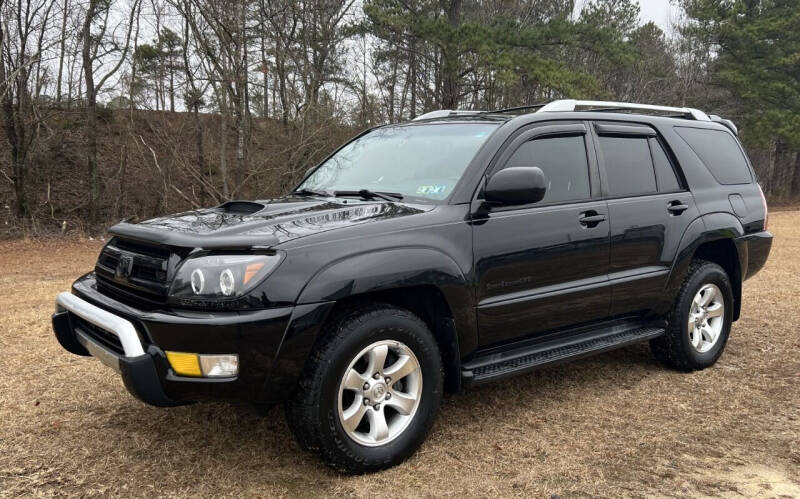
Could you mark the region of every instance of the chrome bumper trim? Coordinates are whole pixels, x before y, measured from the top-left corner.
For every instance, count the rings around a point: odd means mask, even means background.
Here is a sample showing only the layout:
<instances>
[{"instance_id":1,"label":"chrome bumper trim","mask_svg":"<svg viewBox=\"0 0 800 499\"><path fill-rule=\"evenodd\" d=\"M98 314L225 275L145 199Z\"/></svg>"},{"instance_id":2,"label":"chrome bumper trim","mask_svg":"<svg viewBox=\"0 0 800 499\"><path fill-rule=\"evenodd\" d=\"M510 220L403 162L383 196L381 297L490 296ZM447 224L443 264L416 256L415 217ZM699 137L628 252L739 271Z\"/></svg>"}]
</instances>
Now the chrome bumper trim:
<instances>
[{"instance_id":1,"label":"chrome bumper trim","mask_svg":"<svg viewBox=\"0 0 800 499\"><path fill-rule=\"evenodd\" d=\"M94 357L101 361L101 363L113 369L118 373L121 373L120 362L119 355L107 349L93 340L80 329L76 329L75 332L76 340Z\"/></svg>"},{"instance_id":2,"label":"chrome bumper trim","mask_svg":"<svg viewBox=\"0 0 800 499\"><path fill-rule=\"evenodd\" d=\"M126 357L136 357L145 353L138 335L132 323L125 319L104 310L68 292L62 292L58 296L56 301L58 305L70 312L95 325L118 336ZM85 340L99 348L105 349L84 335L77 334L78 341ZM101 351L96 355L89 346L84 345L93 355L105 363Z\"/></svg>"}]
</instances>

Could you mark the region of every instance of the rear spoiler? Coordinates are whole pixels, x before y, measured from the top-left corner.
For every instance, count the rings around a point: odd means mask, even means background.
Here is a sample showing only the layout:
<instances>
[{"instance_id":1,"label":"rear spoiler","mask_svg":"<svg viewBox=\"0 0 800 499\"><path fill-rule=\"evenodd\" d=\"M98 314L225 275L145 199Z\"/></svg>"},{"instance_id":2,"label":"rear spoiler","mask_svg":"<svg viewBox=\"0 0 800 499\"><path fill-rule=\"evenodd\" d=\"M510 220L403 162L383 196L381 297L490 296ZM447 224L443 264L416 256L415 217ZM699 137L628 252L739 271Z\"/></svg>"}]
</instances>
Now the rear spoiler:
<instances>
[{"instance_id":1,"label":"rear spoiler","mask_svg":"<svg viewBox=\"0 0 800 499\"><path fill-rule=\"evenodd\" d=\"M734 135L738 136L738 129L734 123L730 120L722 118L717 115L711 115L708 117L712 120L710 121L721 124L730 130Z\"/></svg>"}]
</instances>

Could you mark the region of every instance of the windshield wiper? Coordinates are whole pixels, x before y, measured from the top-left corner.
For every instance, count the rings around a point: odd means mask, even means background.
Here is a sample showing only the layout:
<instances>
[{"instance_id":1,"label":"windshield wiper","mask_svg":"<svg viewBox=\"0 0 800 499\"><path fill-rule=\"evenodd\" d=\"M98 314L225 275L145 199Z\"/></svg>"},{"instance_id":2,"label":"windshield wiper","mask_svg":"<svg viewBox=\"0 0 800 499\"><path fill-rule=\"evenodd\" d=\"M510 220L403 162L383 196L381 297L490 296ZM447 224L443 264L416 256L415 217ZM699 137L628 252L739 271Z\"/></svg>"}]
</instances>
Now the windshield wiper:
<instances>
[{"instance_id":1,"label":"windshield wiper","mask_svg":"<svg viewBox=\"0 0 800 499\"><path fill-rule=\"evenodd\" d=\"M327 197L331 195L324 191L318 191L306 188L302 188L294 191L292 193L306 196L310 196Z\"/></svg>"},{"instance_id":2,"label":"windshield wiper","mask_svg":"<svg viewBox=\"0 0 800 499\"><path fill-rule=\"evenodd\" d=\"M361 190L343 191L335 191L334 194L336 197L347 196L359 196L366 199L370 199L379 198L391 202L403 199L403 195L399 193L373 191L366 189L359 189Z\"/></svg>"}]
</instances>

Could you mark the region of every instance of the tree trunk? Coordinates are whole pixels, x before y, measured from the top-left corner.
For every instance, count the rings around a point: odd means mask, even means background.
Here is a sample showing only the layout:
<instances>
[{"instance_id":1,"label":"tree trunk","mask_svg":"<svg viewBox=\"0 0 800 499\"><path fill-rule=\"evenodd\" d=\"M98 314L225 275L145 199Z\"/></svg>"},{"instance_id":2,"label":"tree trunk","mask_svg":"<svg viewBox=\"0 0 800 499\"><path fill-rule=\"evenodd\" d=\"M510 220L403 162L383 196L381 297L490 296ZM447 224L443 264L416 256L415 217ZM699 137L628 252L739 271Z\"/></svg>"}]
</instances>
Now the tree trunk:
<instances>
[{"instance_id":1,"label":"tree trunk","mask_svg":"<svg viewBox=\"0 0 800 499\"><path fill-rule=\"evenodd\" d=\"M197 154L198 171L203 175L205 168L204 146L202 122L201 123L199 112L199 102L195 100L192 113L195 127L195 138ZM203 189L201 193L206 192ZM201 201L205 198L202 193L203 198Z\"/></svg>"},{"instance_id":2,"label":"tree trunk","mask_svg":"<svg viewBox=\"0 0 800 499\"><path fill-rule=\"evenodd\" d=\"M62 79L66 46L66 27L69 5L69 0L64 0L64 3L62 15L62 23L61 27L59 57L56 96L56 103L60 105L61 104L62 90Z\"/></svg>"},{"instance_id":3,"label":"tree trunk","mask_svg":"<svg viewBox=\"0 0 800 499\"><path fill-rule=\"evenodd\" d=\"M793 176L791 185L790 196L793 201L797 201L800 197L800 152L794 152L794 161Z\"/></svg>"},{"instance_id":4,"label":"tree trunk","mask_svg":"<svg viewBox=\"0 0 800 499\"><path fill-rule=\"evenodd\" d=\"M442 77L441 106L445 109L457 109L458 105L459 71L459 56L457 46L453 43L447 43L442 52ZM447 14L450 27L453 32L460 26L461 0L450 0Z\"/></svg>"},{"instance_id":5,"label":"tree trunk","mask_svg":"<svg viewBox=\"0 0 800 499\"><path fill-rule=\"evenodd\" d=\"M174 94L175 96L174 87L174 72L173 67L174 66L170 65L169 72L169 86L170 84L169 92L170 106L170 110L173 114L175 111L175 105ZM171 55L170 58L171 60Z\"/></svg>"},{"instance_id":6,"label":"tree trunk","mask_svg":"<svg viewBox=\"0 0 800 499\"><path fill-rule=\"evenodd\" d=\"M410 74L409 78L411 79L410 98L410 120L416 118L417 106L417 74L416 51L416 46L412 40L411 51L411 56L409 64L410 66Z\"/></svg>"},{"instance_id":7,"label":"tree trunk","mask_svg":"<svg viewBox=\"0 0 800 499\"><path fill-rule=\"evenodd\" d=\"M82 36L83 42L82 56L83 60L83 71L86 87L86 116L87 162L89 193L88 208L90 228L97 222L97 203L99 196L97 164L97 131L96 98L91 49L91 26L98 0L90 0L83 26Z\"/></svg>"}]
</instances>

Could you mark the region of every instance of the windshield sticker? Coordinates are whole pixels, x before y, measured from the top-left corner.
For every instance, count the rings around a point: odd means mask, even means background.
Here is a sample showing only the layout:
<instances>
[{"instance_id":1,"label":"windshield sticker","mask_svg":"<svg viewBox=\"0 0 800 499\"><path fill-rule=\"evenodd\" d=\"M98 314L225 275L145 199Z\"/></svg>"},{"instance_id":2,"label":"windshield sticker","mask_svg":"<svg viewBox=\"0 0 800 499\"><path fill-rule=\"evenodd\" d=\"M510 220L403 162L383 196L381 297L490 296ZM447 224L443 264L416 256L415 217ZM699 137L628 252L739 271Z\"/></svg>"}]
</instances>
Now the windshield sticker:
<instances>
[{"instance_id":1,"label":"windshield sticker","mask_svg":"<svg viewBox=\"0 0 800 499\"><path fill-rule=\"evenodd\" d=\"M447 185L422 185L417 188L416 193L422 195L439 195L444 193L446 189Z\"/></svg>"}]
</instances>

